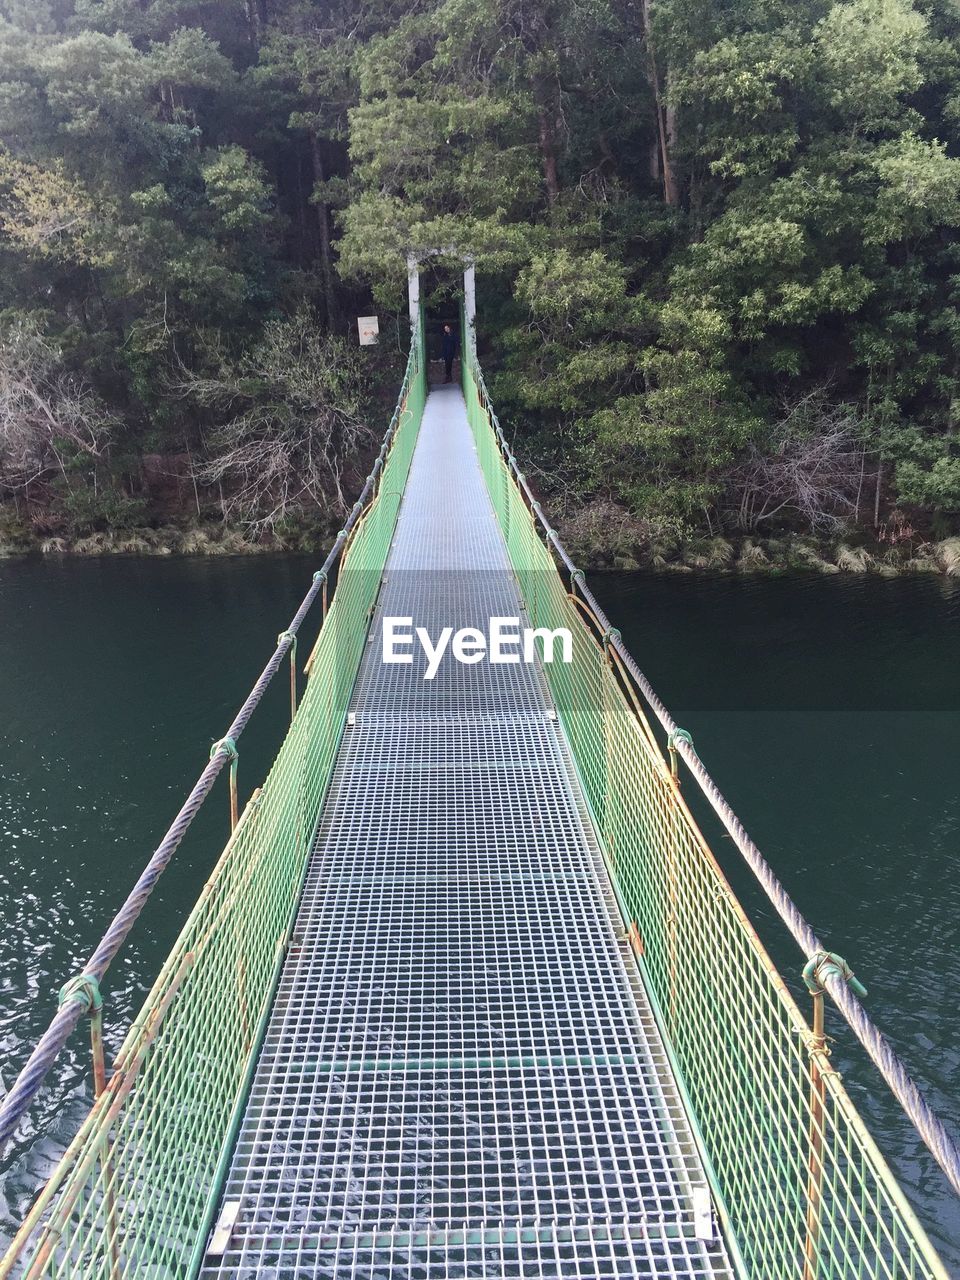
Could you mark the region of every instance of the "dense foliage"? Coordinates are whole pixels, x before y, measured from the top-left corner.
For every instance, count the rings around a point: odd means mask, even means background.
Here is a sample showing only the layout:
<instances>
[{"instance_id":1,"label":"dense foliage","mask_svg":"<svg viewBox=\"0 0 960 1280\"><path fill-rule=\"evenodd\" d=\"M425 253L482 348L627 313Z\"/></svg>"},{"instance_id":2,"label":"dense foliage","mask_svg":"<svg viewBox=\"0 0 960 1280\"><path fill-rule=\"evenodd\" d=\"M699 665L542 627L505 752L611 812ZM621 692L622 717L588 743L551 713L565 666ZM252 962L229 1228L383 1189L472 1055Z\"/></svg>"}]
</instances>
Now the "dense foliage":
<instances>
[{"instance_id":1,"label":"dense foliage","mask_svg":"<svg viewBox=\"0 0 960 1280\"><path fill-rule=\"evenodd\" d=\"M22 524L68 534L176 517L178 503L263 533L334 519L360 474L402 346L405 252L445 245L477 258L482 346L502 415L557 505L611 504L654 529L760 532L855 525L950 534L960 513L957 419L960 256L960 9L954 0L418 0L1 0L0 48L0 490ZM375 304L386 336L379 350L355 350L354 316ZM442 259L430 268L434 284L457 278Z\"/></svg>"}]
</instances>

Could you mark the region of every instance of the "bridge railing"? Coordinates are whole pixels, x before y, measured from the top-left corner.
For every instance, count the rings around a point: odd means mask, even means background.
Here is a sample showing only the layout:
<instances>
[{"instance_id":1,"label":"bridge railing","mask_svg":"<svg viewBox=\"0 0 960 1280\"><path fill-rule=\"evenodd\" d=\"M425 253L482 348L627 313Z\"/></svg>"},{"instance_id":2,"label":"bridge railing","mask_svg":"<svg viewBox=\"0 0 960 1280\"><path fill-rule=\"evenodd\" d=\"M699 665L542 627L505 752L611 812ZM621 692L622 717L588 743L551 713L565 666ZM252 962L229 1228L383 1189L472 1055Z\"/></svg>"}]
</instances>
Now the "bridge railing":
<instances>
[{"instance_id":1,"label":"bridge railing","mask_svg":"<svg viewBox=\"0 0 960 1280\"><path fill-rule=\"evenodd\" d=\"M801 939L810 960L806 973L815 989L813 1027L807 1022L740 905L680 793L677 761L682 757L718 813L725 804L686 735L676 727L626 650L542 514L501 433L475 357L468 351L463 362L464 394L485 480L533 626L569 629L574 639L573 662L547 664L544 669L595 821L623 918L680 1081L715 1193L715 1204L742 1274L758 1280L947 1280L942 1265L831 1064L823 1030L823 988L843 987L840 957L826 958L808 925ZM728 808L721 815L742 852L759 854ZM778 910L796 909L766 867L768 892L779 890ZM663 751L647 717L650 711L670 735Z\"/></svg>"},{"instance_id":2,"label":"bridge railing","mask_svg":"<svg viewBox=\"0 0 960 1280\"><path fill-rule=\"evenodd\" d=\"M294 620L297 624L316 593L326 590L325 574L342 550L337 580L310 662L311 678L268 778L247 804L226 847L126 1039L86 1119L0 1264L0 1276L61 1277L65 1280L145 1280L192 1276L198 1269L286 947L323 798L329 782L418 431L427 389L422 335L415 335L398 404L377 463L350 521ZM294 644L295 630L282 633L270 674Z\"/></svg>"}]
</instances>

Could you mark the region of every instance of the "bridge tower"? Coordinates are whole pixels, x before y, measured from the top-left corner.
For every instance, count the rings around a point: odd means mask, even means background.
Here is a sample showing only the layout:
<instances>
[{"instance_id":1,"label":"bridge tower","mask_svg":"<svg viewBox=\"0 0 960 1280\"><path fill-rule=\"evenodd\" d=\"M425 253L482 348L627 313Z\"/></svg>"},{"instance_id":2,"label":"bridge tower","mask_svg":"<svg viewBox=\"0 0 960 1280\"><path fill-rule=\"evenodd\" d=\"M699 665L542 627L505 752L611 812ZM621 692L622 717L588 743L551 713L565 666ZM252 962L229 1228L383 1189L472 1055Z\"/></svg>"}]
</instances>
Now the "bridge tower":
<instances>
[{"instance_id":1,"label":"bridge tower","mask_svg":"<svg viewBox=\"0 0 960 1280\"><path fill-rule=\"evenodd\" d=\"M472 257L453 247L448 246L408 252L407 259L409 315L412 330L416 326L420 305L420 263L425 258L436 256L459 258L463 264L464 315L465 326L464 343L470 350L474 349L475 341L476 299L475 276L475 265Z\"/></svg>"}]
</instances>

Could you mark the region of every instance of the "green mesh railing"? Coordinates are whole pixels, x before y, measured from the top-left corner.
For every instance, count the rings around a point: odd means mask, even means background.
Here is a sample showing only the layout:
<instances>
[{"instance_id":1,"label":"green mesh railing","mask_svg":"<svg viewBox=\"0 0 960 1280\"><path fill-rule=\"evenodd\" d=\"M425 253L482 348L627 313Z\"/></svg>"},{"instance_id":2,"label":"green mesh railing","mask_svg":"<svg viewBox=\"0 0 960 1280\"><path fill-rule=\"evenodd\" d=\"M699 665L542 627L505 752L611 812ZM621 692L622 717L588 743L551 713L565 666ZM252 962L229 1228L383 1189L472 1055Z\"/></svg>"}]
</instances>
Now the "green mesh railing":
<instances>
[{"instance_id":1,"label":"green mesh railing","mask_svg":"<svg viewBox=\"0 0 960 1280\"><path fill-rule=\"evenodd\" d=\"M626 925L691 1113L737 1265L752 1280L846 1280L929 1277L946 1280L946 1272L822 1049L750 924L682 798L676 774L658 745L628 673L577 587L578 572L567 590L531 504L495 421L479 368L468 352L463 362L464 395L483 474L533 626L572 632L573 663L553 662L544 668L594 819Z\"/></svg>"},{"instance_id":2,"label":"green mesh railing","mask_svg":"<svg viewBox=\"0 0 960 1280\"><path fill-rule=\"evenodd\" d=\"M422 342L414 342L397 412L397 424L375 493L353 530L342 559L336 587L310 662L311 679L267 780L251 799L120 1051L111 1077L0 1268L0 1273L82 1280L162 1280L193 1275L198 1265L286 946L323 798L329 781L418 432L427 387Z\"/></svg>"}]
</instances>

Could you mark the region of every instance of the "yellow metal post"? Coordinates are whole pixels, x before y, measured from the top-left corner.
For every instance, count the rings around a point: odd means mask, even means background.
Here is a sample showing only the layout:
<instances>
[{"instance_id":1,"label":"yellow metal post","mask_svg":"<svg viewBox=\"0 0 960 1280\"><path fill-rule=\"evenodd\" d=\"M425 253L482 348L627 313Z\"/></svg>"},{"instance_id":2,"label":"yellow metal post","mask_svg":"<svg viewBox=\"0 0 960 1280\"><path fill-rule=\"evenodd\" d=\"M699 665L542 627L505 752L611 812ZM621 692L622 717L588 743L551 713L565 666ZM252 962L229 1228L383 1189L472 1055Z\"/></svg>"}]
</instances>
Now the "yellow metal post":
<instances>
[{"instance_id":1,"label":"yellow metal post","mask_svg":"<svg viewBox=\"0 0 960 1280\"><path fill-rule=\"evenodd\" d=\"M238 767L238 753L235 742L229 737L225 737L212 745L210 756L212 760L218 753L223 752L229 757L230 763L229 775L230 817L230 826L231 832L235 831L239 820L238 791L237 771Z\"/></svg>"},{"instance_id":2,"label":"yellow metal post","mask_svg":"<svg viewBox=\"0 0 960 1280\"><path fill-rule=\"evenodd\" d=\"M111 1280L121 1280L122 1272L116 1214L116 1198L110 1141L108 1131L103 1138L100 1149L100 1159L104 1189L104 1199L107 1228ZM102 1001L91 1010L91 1034L95 1099L99 1099L105 1093L107 1085L103 1038Z\"/></svg>"},{"instance_id":3,"label":"yellow metal post","mask_svg":"<svg viewBox=\"0 0 960 1280\"><path fill-rule=\"evenodd\" d=\"M823 1065L828 1057L824 1029L824 995L822 989L812 993L813 1005L813 1025L810 1046L810 1099L807 1201L805 1247L803 1280L817 1280L819 1269L819 1245L822 1199L823 1167L823 1125L825 1090Z\"/></svg>"},{"instance_id":4,"label":"yellow metal post","mask_svg":"<svg viewBox=\"0 0 960 1280\"><path fill-rule=\"evenodd\" d=\"M297 689L297 674L296 670L297 638L296 634L290 631L283 631L278 636L277 641L278 645L289 639L290 643L289 653L290 657L290 685L291 707L291 723L295 717L298 702Z\"/></svg>"}]
</instances>

